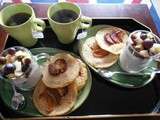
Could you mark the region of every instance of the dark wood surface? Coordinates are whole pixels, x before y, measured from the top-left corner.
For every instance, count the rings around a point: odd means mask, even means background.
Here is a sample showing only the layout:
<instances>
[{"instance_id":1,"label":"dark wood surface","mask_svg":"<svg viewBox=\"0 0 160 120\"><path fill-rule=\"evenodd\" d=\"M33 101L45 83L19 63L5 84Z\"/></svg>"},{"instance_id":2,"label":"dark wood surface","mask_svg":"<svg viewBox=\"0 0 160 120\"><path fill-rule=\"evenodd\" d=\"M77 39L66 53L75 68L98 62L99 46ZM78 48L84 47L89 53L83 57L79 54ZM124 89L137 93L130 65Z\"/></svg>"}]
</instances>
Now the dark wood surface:
<instances>
[{"instance_id":1,"label":"dark wood surface","mask_svg":"<svg viewBox=\"0 0 160 120\"><path fill-rule=\"evenodd\" d=\"M105 18L110 19L113 17L130 17L135 19L152 29L152 31L158 35L155 25L149 13L149 10L147 6L145 5L80 5L83 15L84 15L92 17L107 17ZM159 114L152 114L151 116L147 114L142 115L138 115L132 115L132 118L128 116L130 116L131 115L123 116L119 116L112 118L113 116L108 115L100 116L99 117L103 119L108 116L108 120L112 119L116 120L120 120L123 117L130 120L133 119L133 120L135 119L137 120L138 118L142 120L143 119L147 120L156 118L157 119L159 115ZM45 4L31 4L31 5L34 9L37 17L44 18L46 18L47 9L49 5ZM5 47L6 39L7 35L3 30L1 27L0 32L0 52ZM81 117L84 119L91 118L96 118L96 116L90 116L85 117ZM80 117L80 116L75 117L75 115L72 119ZM143 116L148 116L147 118ZM140 117L135 117L135 116L139 116ZM68 118L70 117L66 117L66 119ZM39 118L34 118L37 119ZM154 115L154 117L152 116ZM44 119L46 119L45 117Z\"/></svg>"}]
</instances>

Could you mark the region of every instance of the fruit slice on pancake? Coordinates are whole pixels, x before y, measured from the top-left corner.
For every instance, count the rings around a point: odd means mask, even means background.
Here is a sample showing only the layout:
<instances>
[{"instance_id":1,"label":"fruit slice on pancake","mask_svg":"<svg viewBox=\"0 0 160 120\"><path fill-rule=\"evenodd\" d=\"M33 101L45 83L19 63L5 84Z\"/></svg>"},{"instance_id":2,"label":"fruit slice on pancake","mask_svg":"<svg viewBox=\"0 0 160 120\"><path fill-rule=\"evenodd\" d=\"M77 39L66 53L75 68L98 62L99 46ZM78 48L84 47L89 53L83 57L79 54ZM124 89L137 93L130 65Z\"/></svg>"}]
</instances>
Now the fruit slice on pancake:
<instances>
[{"instance_id":1,"label":"fruit slice on pancake","mask_svg":"<svg viewBox=\"0 0 160 120\"><path fill-rule=\"evenodd\" d=\"M118 56L104 50L99 47L95 39L95 37L91 37L87 39L82 46L82 50L81 53L86 62L92 66L96 68L106 68L111 66L118 60Z\"/></svg>"},{"instance_id":2,"label":"fruit slice on pancake","mask_svg":"<svg viewBox=\"0 0 160 120\"><path fill-rule=\"evenodd\" d=\"M36 86L36 87L33 94L33 101L35 106L41 114L45 115L46 116L52 116L63 115L70 111L74 105L76 101L78 93L77 92L77 88L75 83L74 82L67 86L63 88L59 88L57 89L53 88L49 88L40 80Z\"/></svg>"},{"instance_id":3,"label":"fruit slice on pancake","mask_svg":"<svg viewBox=\"0 0 160 120\"><path fill-rule=\"evenodd\" d=\"M75 79L79 74L80 69L80 65L76 58L75 59L72 55L65 53L59 53L55 55L50 57L50 59L49 59L44 67L44 69L42 73L43 75L43 79L42 79L44 83L47 87L54 88L59 88L64 87L68 85L75 80Z\"/></svg>"},{"instance_id":4,"label":"fruit slice on pancake","mask_svg":"<svg viewBox=\"0 0 160 120\"><path fill-rule=\"evenodd\" d=\"M101 48L114 54L120 54L121 51L124 46L126 41L127 41L128 36L126 31L116 27L111 27L113 26L106 28L104 28L100 30L96 33L96 39L97 43Z\"/></svg>"},{"instance_id":5,"label":"fruit slice on pancake","mask_svg":"<svg viewBox=\"0 0 160 120\"><path fill-rule=\"evenodd\" d=\"M75 79L75 82L77 86L78 91L80 91L85 85L87 81L88 77L87 69L85 64L79 59L77 59L80 63L80 69L78 77Z\"/></svg>"}]
</instances>

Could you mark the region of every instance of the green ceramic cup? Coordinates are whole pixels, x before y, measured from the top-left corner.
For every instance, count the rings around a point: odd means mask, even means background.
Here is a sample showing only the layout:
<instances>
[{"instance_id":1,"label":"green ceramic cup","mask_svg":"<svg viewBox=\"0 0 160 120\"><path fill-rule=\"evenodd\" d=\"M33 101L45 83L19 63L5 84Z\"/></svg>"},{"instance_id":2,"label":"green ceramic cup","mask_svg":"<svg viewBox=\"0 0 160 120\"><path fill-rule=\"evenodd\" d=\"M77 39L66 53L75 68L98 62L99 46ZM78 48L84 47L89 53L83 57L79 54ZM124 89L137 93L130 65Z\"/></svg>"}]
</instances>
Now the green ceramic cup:
<instances>
[{"instance_id":1,"label":"green ceramic cup","mask_svg":"<svg viewBox=\"0 0 160 120\"><path fill-rule=\"evenodd\" d=\"M0 11L0 23L3 28L15 39L24 46L29 47L30 47L36 44L37 40L37 39L33 37L33 31L36 32L40 32L44 30L45 26L45 22L40 19L36 18L35 15L34 11L32 7L28 5L23 3L18 3L20 4L12 4L8 6L7 6ZM30 18L26 21L23 23L18 25L10 26L6 25L6 23L10 18L12 16L19 13L26 13L30 14Z\"/></svg>"},{"instance_id":2,"label":"green ceramic cup","mask_svg":"<svg viewBox=\"0 0 160 120\"><path fill-rule=\"evenodd\" d=\"M72 42L74 41L72 40L74 40L78 30L81 29L86 29L90 27L92 23L92 19L88 17L84 16L81 14L81 10L80 7L75 4L67 2L59 2L61 3L54 4L49 7L47 12L47 16L51 27L56 34L60 42L64 44L68 44ZM60 10L65 10L63 9L71 10L75 12L78 16L75 20L70 22L64 23L55 21L52 19L51 18L56 12Z\"/></svg>"}]
</instances>

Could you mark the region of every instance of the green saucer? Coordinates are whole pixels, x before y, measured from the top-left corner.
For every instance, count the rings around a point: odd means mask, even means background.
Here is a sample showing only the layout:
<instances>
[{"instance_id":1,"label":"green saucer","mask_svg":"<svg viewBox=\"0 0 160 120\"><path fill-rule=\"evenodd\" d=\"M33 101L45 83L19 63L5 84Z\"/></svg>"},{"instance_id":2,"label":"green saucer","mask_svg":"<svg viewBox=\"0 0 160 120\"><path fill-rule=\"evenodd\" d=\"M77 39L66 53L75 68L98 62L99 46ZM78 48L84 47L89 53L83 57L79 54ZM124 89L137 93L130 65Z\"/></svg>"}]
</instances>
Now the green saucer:
<instances>
[{"instance_id":1,"label":"green saucer","mask_svg":"<svg viewBox=\"0 0 160 120\"><path fill-rule=\"evenodd\" d=\"M24 105L23 108L16 111L17 112L24 115L31 116L43 116L42 114L38 112L38 111L35 107L33 103L32 98L33 90L31 91L17 91L23 94L26 100ZM5 82L5 80L0 80L0 96L5 104L8 108L12 109L11 106L11 100L13 93L12 87L10 83L9 82ZM82 104L87 98L90 92L92 83L92 77L90 72L88 68L87 67L88 71L88 78L87 82L85 86L80 92L76 102L74 106L71 110L70 112L72 112L79 108ZM65 51L54 48L47 48L43 47L45 48L35 48L31 50L32 54L35 55L42 53L46 53L50 55L54 55L54 54L62 52L67 52ZM46 60L41 60L37 63L41 64ZM78 57L75 54L71 53L73 55L76 57Z\"/></svg>"},{"instance_id":2,"label":"green saucer","mask_svg":"<svg viewBox=\"0 0 160 120\"><path fill-rule=\"evenodd\" d=\"M145 75L145 73L149 74L150 72L150 74L154 71L152 70L157 68L157 62L153 61L149 64L149 67L139 73L141 74L141 73L143 74L138 76L134 75L130 75L118 74L113 75L111 78L107 78L103 75L98 73L100 72L97 72L102 69L97 69L92 66L88 63L86 62L90 68L94 70L95 72L102 76L106 80L115 84L122 87L127 88L138 88L142 87L146 85L150 82L151 82L155 75L155 74L151 76L149 75ZM87 36L84 38L80 40L79 45L79 52L81 56L81 58L85 61L84 57L82 55L81 50L82 52L82 47L86 40L91 37L96 35L96 34L100 29L110 27L112 26L106 25L97 25L92 27L87 30ZM110 72L118 71L119 72L126 72L122 70L119 64L119 62L118 60L115 64L108 68L102 70L104 70Z\"/></svg>"}]
</instances>

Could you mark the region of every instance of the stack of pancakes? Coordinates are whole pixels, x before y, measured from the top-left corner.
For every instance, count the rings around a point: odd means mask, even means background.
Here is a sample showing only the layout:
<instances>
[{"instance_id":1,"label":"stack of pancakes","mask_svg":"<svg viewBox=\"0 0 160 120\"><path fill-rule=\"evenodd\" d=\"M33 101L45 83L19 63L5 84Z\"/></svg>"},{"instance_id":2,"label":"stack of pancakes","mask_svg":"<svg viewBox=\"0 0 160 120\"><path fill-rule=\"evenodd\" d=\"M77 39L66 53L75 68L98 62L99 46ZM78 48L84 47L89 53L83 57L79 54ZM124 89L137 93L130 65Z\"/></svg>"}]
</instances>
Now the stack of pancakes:
<instances>
[{"instance_id":1,"label":"stack of pancakes","mask_svg":"<svg viewBox=\"0 0 160 120\"><path fill-rule=\"evenodd\" d=\"M85 64L79 59L78 59L67 53L59 53L52 56L51 56L47 62L45 64L43 70L43 76L41 81L37 84L33 94L33 101L35 105L39 112L46 116L50 116L63 115L68 113L72 108L74 106L77 99L78 94L85 85L88 78L87 69Z\"/></svg>"},{"instance_id":2,"label":"stack of pancakes","mask_svg":"<svg viewBox=\"0 0 160 120\"><path fill-rule=\"evenodd\" d=\"M87 63L96 68L106 68L112 66L118 59L118 57L127 40L128 36L127 32L124 30L123 29L111 26L105 28L103 28L98 31L95 36L93 36L87 39L86 40L82 46L81 53L82 56Z\"/></svg>"}]
</instances>

